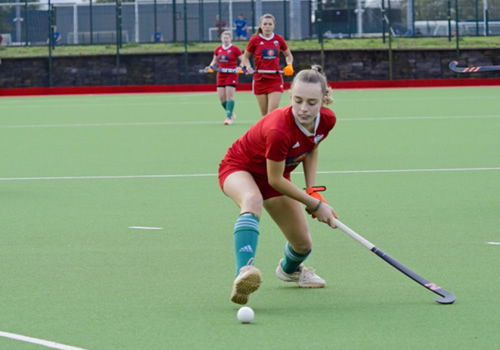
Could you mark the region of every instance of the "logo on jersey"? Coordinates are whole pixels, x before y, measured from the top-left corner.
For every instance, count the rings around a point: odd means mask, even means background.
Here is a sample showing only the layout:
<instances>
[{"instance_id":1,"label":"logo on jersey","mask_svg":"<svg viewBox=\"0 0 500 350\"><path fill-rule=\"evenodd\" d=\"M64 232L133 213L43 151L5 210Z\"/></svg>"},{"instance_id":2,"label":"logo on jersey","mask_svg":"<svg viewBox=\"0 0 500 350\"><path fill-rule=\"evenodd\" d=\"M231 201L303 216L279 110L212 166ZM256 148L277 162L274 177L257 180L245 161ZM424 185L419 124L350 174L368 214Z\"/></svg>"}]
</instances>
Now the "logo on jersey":
<instances>
[{"instance_id":1,"label":"logo on jersey","mask_svg":"<svg viewBox=\"0 0 500 350\"><path fill-rule=\"evenodd\" d=\"M279 44L280 43L276 40L273 42L275 46L278 46Z\"/></svg>"},{"instance_id":2,"label":"logo on jersey","mask_svg":"<svg viewBox=\"0 0 500 350\"><path fill-rule=\"evenodd\" d=\"M263 49L262 55L263 59L267 59L272 60L277 58L278 54L278 50L276 49Z\"/></svg>"},{"instance_id":3,"label":"logo on jersey","mask_svg":"<svg viewBox=\"0 0 500 350\"><path fill-rule=\"evenodd\" d=\"M317 144L323 139L324 135L322 134L321 135L317 135L314 137L314 141L316 145Z\"/></svg>"},{"instance_id":4,"label":"logo on jersey","mask_svg":"<svg viewBox=\"0 0 500 350\"><path fill-rule=\"evenodd\" d=\"M312 151L306 151L308 152L301 153L301 154L290 157L287 157L286 162L286 166L296 166L300 164L311 152Z\"/></svg>"},{"instance_id":5,"label":"logo on jersey","mask_svg":"<svg viewBox=\"0 0 500 350\"><path fill-rule=\"evenodd\" d=\"M228 62L229 60L229 56L225 55L219 55L218 59L220 63L221 62Z\"/></svg>"}]
</instances>

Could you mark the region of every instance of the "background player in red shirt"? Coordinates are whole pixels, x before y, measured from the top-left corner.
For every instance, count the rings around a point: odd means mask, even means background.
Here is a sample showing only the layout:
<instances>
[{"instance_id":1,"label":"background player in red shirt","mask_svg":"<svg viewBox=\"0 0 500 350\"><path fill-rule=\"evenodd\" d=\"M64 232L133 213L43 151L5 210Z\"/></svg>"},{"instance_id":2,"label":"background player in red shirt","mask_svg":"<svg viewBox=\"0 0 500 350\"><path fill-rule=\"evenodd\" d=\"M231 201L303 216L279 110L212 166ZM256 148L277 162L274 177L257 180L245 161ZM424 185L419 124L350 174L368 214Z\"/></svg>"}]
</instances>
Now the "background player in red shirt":
<instances>
[{"instance_id":1,"label":"background player in red shirt","mask_svg":"<svg viewBox=\"0 0 500 350\"><path fill-rule=\"evenodd\" d=\"M295 78L291 87L291 106L279 108L262 118L230 147L219 167L219 183L224 193L234 201L240 209L240 215L236 222L234 230L234 245L236 256L236 275L231 296L232 301L239 304L247 303L250 294L259 288L261 281L261 272L253 265L259 232L259 222L263 207L281 230L287 240L284 257L280 262L276 270L277 276L284 281L295 282L301 288L320 288L325 286L325 281L315 274L312 269L304 267L302 263L311 253L312 241L302 204L319 220L335 228L334 218L338 217L335 211L315 189L318 157L318 145L326 138L336 122L334 112L322 106L333 101L327 83L320 66L313 66L312 69L300 71ZM290 173L302 162L303 165L306 193L290 181Z\"/></svg>"},{"instance_id":2,"label":"background player in red shirt","mask_svg":"<svg viewBox=\"0 0 500 350\"><path fill-rule=\"evenodd\" d=\"M236 116L233 112L235 104L234 97L235 92L238 81L238 73L229 73L217 72L217 88L218 96L223 107L226 112L226 117L224 123L226 125L231 125ZM224 31L221 35L221 39L222 45L220 45L215 49L213 59L209 66L214 66L217 62L218 68L228 68L235 69L237 66L237 59L242 60L243 56L241 49L231 43L232 39L232 35L231 31Z\"/></svg>"},{"instance_id":3,"label":"background player in red shirt","mask_svg":"<svg viewBox=\"0 0 500 350\"><path fill-rule=\"evenodd\" d=\"M266 14L261 17L259 27L255 35L250 38L243 56L242 66L246 68L249 73L254 72L250 64L249 59L253 53L255 60L255 70L280 70L280 52L283 52L287 65L283 70L285 75L293 75L293 57L291 52L282 36L274 33L275 23L274 15ZM253 77L253 92L256 96L262 116L267 114L279 107L281 96L283 92L283 77L279 74L267 74L255 73Z\"/></svg>"}]
</instances>

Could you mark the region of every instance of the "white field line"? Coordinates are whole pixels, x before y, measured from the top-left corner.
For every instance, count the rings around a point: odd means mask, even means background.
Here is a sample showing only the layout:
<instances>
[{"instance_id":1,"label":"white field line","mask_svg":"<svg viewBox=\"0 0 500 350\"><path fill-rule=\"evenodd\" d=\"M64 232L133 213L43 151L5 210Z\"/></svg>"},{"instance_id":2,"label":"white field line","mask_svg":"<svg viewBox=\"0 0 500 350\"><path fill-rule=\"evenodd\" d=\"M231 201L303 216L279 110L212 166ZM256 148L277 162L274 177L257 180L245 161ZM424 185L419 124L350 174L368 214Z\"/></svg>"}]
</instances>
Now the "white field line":
<instances>
[{"instance_id":1,"label":"white field line","mask_svg":"<svg viewBox=\"0 0 500 350\"><path fill-rule=\"evenodd\" d=\"M494 245L500 245L500 242L486 242L487 244Z\"/></svg>"},{"instance_id":2,"label":"white field line","mask_svg":"<svg viewBox=\"0 0 500 350\"><path fill-rule=\"evenodd\" d=\"M37 124L15 125L0 125L0 129L41 128L66 128L89 127L110 127L133 126L152 126L185 125L204 125L219 124L221 121L179 121L177 122L133 122L111 123L86 123L64 124ZM339 123L354 121L397 121L430 120L443 120L448 119L452 120L463 119L483 119L500 118L500 115L485 115L481 116L425 116L403 117L372 117L339 119ZM239 120L238 124L254 124L256 120Z\"/></svg>"},{"instance_id":3,"label":"white field line","mask_svg":"<svg viewBox=\"0 0 500 350\"><path fill-rule=\"evenodd\" d=\"M110 123L88 123L66 124L45 124L23 125L12 125L0 126L0 129L7 129L30 128L62 128L69 127L67 128L88 127L101 127L140 126L179 125L196 125L219 124L222 122L218 121L183 121L181 122L150 122ZM252 120L252 122L248 121L247 123L254 123Z\"/></svg>"},{"instance_id":4,"label":"white field line","mask_svg":"<svg viewBox=\"0 0 500 350\"><path fill-rule=\"evenodd\" d=\"M130 226L127 228L131 229L135 229L150 230L161 230L164 228L160 227L153 227L137 226Z\"/></svg>"},{"instance_id":5,"label":"white field line","mask_svg":"<svg viewBox=\"0 0 500 350\"><path fill-rule=\"evenodd\" d=\"M43 346L54 349L67 350L85 350L85 349L67 345L61 344L55 342L34 338L25 336L6 332L0 332L0 337L3 337L21 341L35 344Z\"/></svg>"},{"instance_id":6,"label":"white field line","mask_svg":"<svg viewBox=\"0 0 500 350\"><path fill-rule=\"evenodd\" d=\"M212 174L176 174L142 175L92 176L73 176L51 177L26 177L4 178L0 178L0 181L25 181L48 180L74 180L109 179L127 179L162 178L176 178L199 177L216 177L219 175L214 173ZM489 167L485 168L458 168L436 169L402 169L370 170L355 170L333 171L317 171L318 174L365 174L388 173L406 173L429 172L450 172L473 171L496 171L500 170L500 167ZM303 172L295 172L292 174L303 174Z\"/></svg>"}]
</instances>

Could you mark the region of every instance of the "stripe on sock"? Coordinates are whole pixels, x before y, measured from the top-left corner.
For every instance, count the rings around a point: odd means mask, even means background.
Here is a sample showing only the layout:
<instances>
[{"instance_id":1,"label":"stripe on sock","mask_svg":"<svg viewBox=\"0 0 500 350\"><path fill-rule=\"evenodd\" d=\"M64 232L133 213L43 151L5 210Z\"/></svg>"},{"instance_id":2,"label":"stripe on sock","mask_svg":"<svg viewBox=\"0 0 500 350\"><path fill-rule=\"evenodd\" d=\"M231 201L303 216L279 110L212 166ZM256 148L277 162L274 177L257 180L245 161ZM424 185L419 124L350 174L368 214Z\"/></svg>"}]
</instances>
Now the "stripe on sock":
<instances>
[{"instance_id":1,"label":"stripe on sock","mask_svg":"<svg viewBox=\"0 0 500 350\"><path fill-rule=\"evenodd\" d=\"M285 248L285 257L293 261L297 262L301 262L303 261L309 256L310 252L303 254L296 253L291 247L289 243L290 242L287 242Z\"/></svg>"},{"instance_id":2,"label":"stripe on sock","mask_svg":"<svg viewBox=\"0 0 500 350\"><path fill-rule=\"evenodd\" d=\"M252 216L242 216L236 221L235 225L234 230L235 233L241 230L251 230L256 232L259 233L259 221L256 217Z\"/></svg>"},{"instance_id":3,"label":"stripe on sock","mask_svg":"<svg viewBox=\"0 0 500 350\"><path fill-rule=\"evenodd\" d=\"M302 262L307 259L311 251L305 254L300 254L294 251L288 241L285 246L285 256L283 260L281 265L284 271L289 274L298 271Z\"/></svg>"}]
</instances>

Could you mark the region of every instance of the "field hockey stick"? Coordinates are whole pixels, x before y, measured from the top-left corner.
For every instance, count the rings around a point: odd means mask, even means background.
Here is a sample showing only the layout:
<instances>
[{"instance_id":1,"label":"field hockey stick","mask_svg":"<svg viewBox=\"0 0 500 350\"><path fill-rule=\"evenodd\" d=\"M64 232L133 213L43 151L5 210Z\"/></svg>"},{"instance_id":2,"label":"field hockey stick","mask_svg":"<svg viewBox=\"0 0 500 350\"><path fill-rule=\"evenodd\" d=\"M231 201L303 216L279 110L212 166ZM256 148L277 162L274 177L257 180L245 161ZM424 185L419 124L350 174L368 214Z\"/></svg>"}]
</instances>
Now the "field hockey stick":
<instances>
[{"instance_id":1,"label":"field hockey stick","mask_svg":"<svg viewBox=\"0 0 500 350\"><path fill-rule=\"evenodd\" d=\"M474 73L478 72L495 71L499 71L500 69L500 65L486 66L466 67L457 67L458 62L457 61L453 61L449 63L449 68L453 71L459 73Z\"/></svg>"},{"instance_id":2,"label":"field hockey stick","mask_svg":"<svg viewBox=\"0 0 500 350\"><path fill-rule=\"evenodd\" d=\"M336 226L341 230L356 240L371 251L404 274L432 292L441 296L442 297L434 300L441 304L451 304L457 299L454 295L422 277L380 250L368 241L337 219L334 219Z\"/></svg>"},{"instance_id":3,"label":"field hockey stick","mask_svg":"<svg viewBox=\"0 0 500 350\"><path fill-rule=\"evenodd\" d=\"M285 72L282 70L256 70L255 73L268 74L282 74Z\"/></svg>"},{"instance_id":4,"label":"field hockey stick","mask_svg":"<svg viewBox=\"0 0 500 350\"><path fill-rule=\"evenodd\" d=\"M247 74L246 70L242 68L230 69L232 68L226 68L210 67L215 71L213 72L232 73ZM250 74L258 73L267 74L281 74L284 72L281 70L257 70L252 73L247 73ZM210 73L205 70L206 69L202 69L198 71L201 73Z\"/></svg>"}]
</instances>

